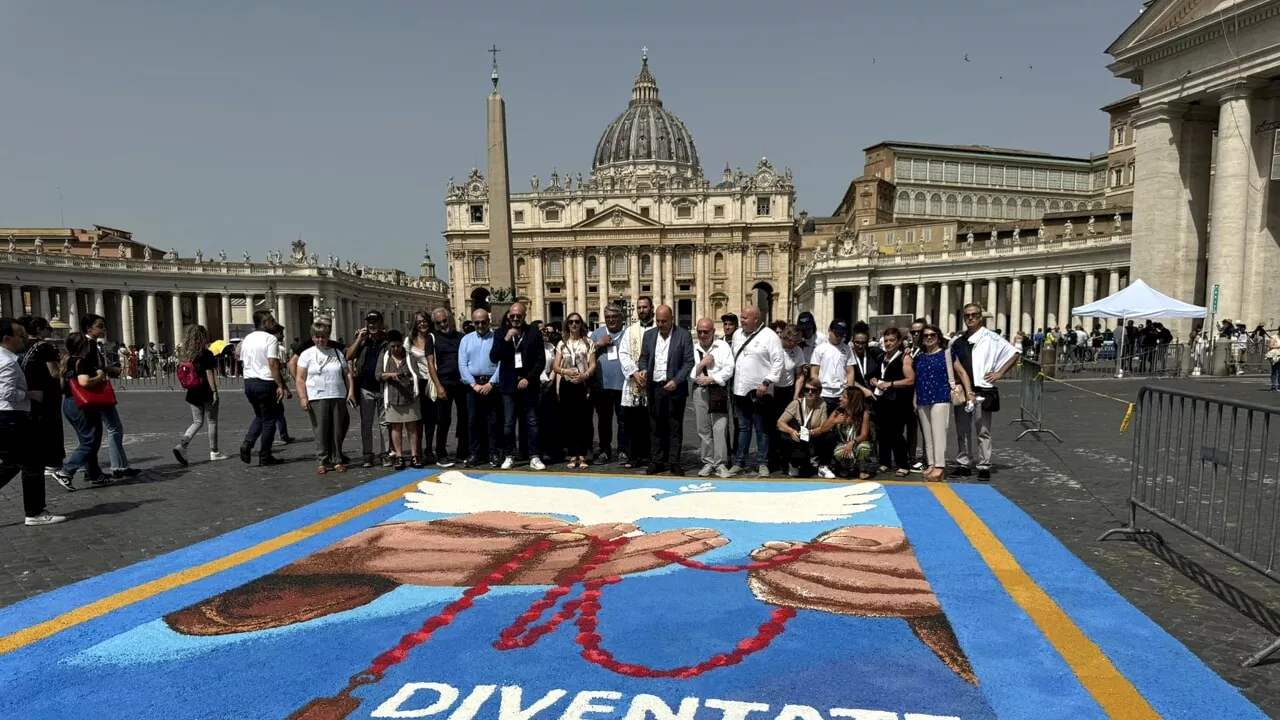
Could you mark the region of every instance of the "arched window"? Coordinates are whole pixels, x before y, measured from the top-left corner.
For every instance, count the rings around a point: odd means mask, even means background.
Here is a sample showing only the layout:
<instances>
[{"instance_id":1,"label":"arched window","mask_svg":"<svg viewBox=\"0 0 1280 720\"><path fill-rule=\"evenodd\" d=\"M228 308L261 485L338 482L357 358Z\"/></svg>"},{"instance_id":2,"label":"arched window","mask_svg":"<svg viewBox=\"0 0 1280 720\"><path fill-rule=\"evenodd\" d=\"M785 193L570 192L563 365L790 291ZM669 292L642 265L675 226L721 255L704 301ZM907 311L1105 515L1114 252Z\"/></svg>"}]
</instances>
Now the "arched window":
<instances>
[{"instance_id":1,"label":"arched window","mask_svg":"<svg viewBox=\"0 0 1280 720\"><path fill-rule=\"evenodd\" d=\"M1093 210L1097 210L1102 208L1102 206L1100 202L1094 201L1096 202L1091 203L1090 205L1090 209Z\"/></svg>"},{"instance_id":2,"label":"arched window","mask_svg":"<svg viewBox=\"0 0 1280 720\"><path fill-rule=\"evenodd\" d=\"M973 200L972 196L966 195L961 198L961 210L960 214L965 217L972 217L974 212Z\"/></svg>"},{"instance_id":3,"label":"arched window","mask_svg":"<svg viewBox=\"0 0 1280 720\"><path fill-rule=\"evenodd\" d=\"M1061 208L1060 202L1056 200L1050 202L1049 207L1049 213L1055 213L1060 212Z\"/></svg>"},{"instance_id":4,"label":"arched window","mask_svg":"<svg viewBox=\"0 0 1280 720\"><path fill-rule=\"evenodd\" d=\"M614 255L612 258L612 262L611 275L618 276L625 276L628 272L628 260L627 256L619 253Z\"/></svg>"},{"instance_id":5,"label":"arched window","mask_svg":"<svg viewBox=\"0 0 1280 720\"><path fill-rule=\"evenodd\" d=\"M527 275L526 259L522 258L518 258L516 262L517 277L521 278L525 278Z\"/></svg>"},{"instance_id":6,"label":"arched window","mask_svg":"<svg viewBox=\"0 0 1280 720\"><path fill-rule=\"evenodd\" d=\"M995 218L1003 218L1003 204L1000 198L997 197L992 199L991 206L990 217Z\"/></svg>"},{"instance_id":7,"label":"arched window","mask_svg":"<svg viewBox=\"0 0 1280 720\"><path fill-rule=\"evenodd\" d=\"M725 274L725 258L722 252L716 252L713 259L713 272L716 274Z\"/></svg>"},{"instance_id":8,"label":"arched window","mask_svg":"<svg viewBox=\"0 0 1280 720\"><path fill-rule=\"evenodd\" d=\"M941 215L943 210L942 197L939 193L933 193L929 199L928 214L933 215Z\"/></svg>"},{"instance_id":9,"label":"arched window","mask_svg":"<svg viewBox=\"0 0 1280 720\"><path fill-rule=\"evenodd\" d=\"M1067 200L1064 205L1064 211L1071 212L1075 210L1075 206L1073 202Z\"/></svg>"},{"instance_id":10,"label":"arched window","mask_svg":"<svg viewBox=\"0 0 1280 720\"><path fill-rule=\"evenodd\" d=\"M899 214L909 214L911 211L911 201L910 194L904 190L898 196L897 204L895 212Z\"/></svg>"},{"instance_id":11,"label":"arched window","mask_svg":"<svg viewBox=\"0 0 1280 720\"><path fill-rule=\"evenodd\" d=\"M926 196L921 192L917 192L914 198L912 212L912 214L919 215L924 215L926 212Z\"/></svg>"},{"instance_id":12,"label":"arched window","mask_svg":"<svg viewBox=\"0 0 1280 720\"><path fill-rule=\"evenodd\" d=\"M640 257L640 274L643 276L651 276L653 271L651 257L649 254L645 254Z\"/></svg>"},{"instance_id":13,"label":"arched window","mask_svg":"<svg viewBox=\"0 0 1280 720\"><path fill-rule=\"evenodd\" d=\"M978 217L988 217L988 203L986 197L979 197L977 201L975 215Z\"/></svg>"},{"instance_id":14,"label":"arched window","mask_svg":"<svg viewBox=\"0 0 1280 720\"><path fill-rule=\"evenodd\" d=\"M694 272L693 263L693 257L691 252L685 250L679 252L677 256L677 272L681 274L691 274Z\"/></svg>"},{"instance_id":15,"label":"arched window","mask_svg":"<svg viewBox=\"0 0 1280 720\"><path fill-rule=\"evenodd\" d=\"M1038 200L1035 205L1035 212L1037 217L1043 217L1046 211L1046 205L1044 200Z\"/></svg>"},{"instance_id":16,"label":"arched window","mask_svg":"<svg viewBox=\"0 0 1280 720\"><path fill-rule=\"evenodd\" d=\"M596 256L592 255L586 259L586 266L587 278L594 279L598 278L599 274L598 260Z\"/></svg>"},{"instance_id":17,"label":"arched window","mask_svg":"<svg viewBox=\"0 0 1280 720\"><path fill-rule=\"evenodd\" d=\"M946 198L946 215L950 217L955 217L958 213L958 202L957 197L953 194L949 194Z\"/></svg>"},{"instance_id":18,"label":"arched window","mask_svg":"<svg viewBox=\"0 0 1280 720\"><path fill-rule=\"evenodd\" d=\"M559 278L563 277L563 267L562 254L558 253L552 253L547 256L547 263L546 276L553 278Z\"/></svg>"},{"instance_id":19,"label":"arched window","mask_svg":"<svg viewBox=\"0 0 1280 720\"><path fill-rule=\"evenodd\" d=\"M473 261L473 277L477 279L484 279L488 277L487 268L487 258L476 256Z\"/></svg>"},{"instance_id":20,"label":"arched window","mask_svg":"<svg viewBox=\"0 0 1280 720\"><path fill-rule=\"evenodd\" d=\"M771 269L770 257L767 251L759 251L756 256L756 273L769 273Z\"/></svg>"},{"instance_id":21,"label":"arched window","mask_svg":"<svg viewBox=\"0 0 1280 720\"><path fill-rule=\"evenodd\" d=\"M1033 219L1033 207L1031 201L1028 199L1023 199L1021 203L1021 208L1020 219Z\"/></svg>"}]
</instances>

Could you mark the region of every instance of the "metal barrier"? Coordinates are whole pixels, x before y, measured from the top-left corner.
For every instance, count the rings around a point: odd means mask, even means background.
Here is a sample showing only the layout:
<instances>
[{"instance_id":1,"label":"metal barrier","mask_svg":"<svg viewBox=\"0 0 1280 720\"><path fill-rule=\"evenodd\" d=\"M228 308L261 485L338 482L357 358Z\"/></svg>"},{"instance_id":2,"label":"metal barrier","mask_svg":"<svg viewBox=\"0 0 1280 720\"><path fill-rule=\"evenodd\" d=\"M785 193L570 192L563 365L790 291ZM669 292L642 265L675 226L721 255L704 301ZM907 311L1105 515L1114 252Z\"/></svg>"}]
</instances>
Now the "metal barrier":
<instances>
[{"instance_id":1,"label":"metal barrier","mask_svg":"<svg viewBox=\"0 0 1280 720\"><path fill-rule=\"evenodd\" d=\"M166 391L183 390L175 375L162 373L153 376L145 377L123 377L112 379L112 387L117 391ZM217 374L216 379L219 389L243 389L243 377L225 377Z\"/></svg>"},{"instance_id":2,"label":"metal barrier","mask_svg":"<svg viewBox=\"0 0 1280 720\"><path fill-rule=\"evenodd\" d=\"M1117 535L1148 535L1160 540L1159 532L1137 525L1137 509L1142 509L1196 539L1273 580L1280 581L1277 565L1277 532L1280 519L1280 492L1276 486L1280 470L1280 445L1271 435L1273 424L1280 424L1280 408L1248 403L1230 402L1203 395L1163 388L1143 387L1138 396L1127 525L1105 532L1098 541ZM1279 638L1241 664L1249 668L1280 648Z\"/></svg>"},{"instance_id":3,"label":"metal barrier","mask_svg":"<svg viewBox=\"0 0 1280 720\"><path fill-rule=\"evenodd\" d=\"M1010 424L1020 424L1027 426L1014 441L1020 440L1030 434L1038 435L1042 433L1050 435L1062 443L1062 439L1052 430L1043 426L1043 392L1044 378L1041 363L1024 357L1018 365L1020 376L1020 391L1019 414Z\"/></svg>"}]
</instances>

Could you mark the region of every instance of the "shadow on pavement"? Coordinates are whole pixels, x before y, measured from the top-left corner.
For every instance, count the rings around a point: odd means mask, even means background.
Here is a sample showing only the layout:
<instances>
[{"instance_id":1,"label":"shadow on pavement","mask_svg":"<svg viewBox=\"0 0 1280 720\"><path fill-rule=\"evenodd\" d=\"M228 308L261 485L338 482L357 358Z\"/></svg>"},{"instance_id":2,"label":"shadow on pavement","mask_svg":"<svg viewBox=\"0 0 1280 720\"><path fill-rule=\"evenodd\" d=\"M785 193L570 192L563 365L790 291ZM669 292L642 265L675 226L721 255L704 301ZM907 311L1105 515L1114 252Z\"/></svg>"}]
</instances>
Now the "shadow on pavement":
<instances>
[{"instance_id":1,"label":"shadow on pavement","mask_svg":"<svg viewBox=\"0 0 1280 720\"><path fill-rule=\"evenodd\" d=\"M86 508L75 510L67 513L67 517L72 520L98 516L119 514L133 510L146 504L161 502L161 499L148 499L137 501L122 501L102 503Z\"/></svg>"}]
</instances>

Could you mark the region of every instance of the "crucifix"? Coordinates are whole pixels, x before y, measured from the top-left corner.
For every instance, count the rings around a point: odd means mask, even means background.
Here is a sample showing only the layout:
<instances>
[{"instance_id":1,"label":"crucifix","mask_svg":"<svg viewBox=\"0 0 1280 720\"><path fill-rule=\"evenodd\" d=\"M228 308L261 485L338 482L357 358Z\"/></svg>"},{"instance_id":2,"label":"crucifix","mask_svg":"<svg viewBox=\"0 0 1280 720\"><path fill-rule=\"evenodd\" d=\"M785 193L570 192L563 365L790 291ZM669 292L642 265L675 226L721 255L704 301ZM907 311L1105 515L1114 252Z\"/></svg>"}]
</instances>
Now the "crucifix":
<instances>
[{"instance_id":1,"label":"crucifix","mask_svg":"<svg viewBox=\"0 0 1280 720\"><path fill-rule=\"evenodd\" d=\"M490 52L492 56L492 67L491 80L493 84L495 92L496 92L498 81L498 71L496 59L496 54L501 51L494 44L488 52Z\"/></svg>"}]
</instances>

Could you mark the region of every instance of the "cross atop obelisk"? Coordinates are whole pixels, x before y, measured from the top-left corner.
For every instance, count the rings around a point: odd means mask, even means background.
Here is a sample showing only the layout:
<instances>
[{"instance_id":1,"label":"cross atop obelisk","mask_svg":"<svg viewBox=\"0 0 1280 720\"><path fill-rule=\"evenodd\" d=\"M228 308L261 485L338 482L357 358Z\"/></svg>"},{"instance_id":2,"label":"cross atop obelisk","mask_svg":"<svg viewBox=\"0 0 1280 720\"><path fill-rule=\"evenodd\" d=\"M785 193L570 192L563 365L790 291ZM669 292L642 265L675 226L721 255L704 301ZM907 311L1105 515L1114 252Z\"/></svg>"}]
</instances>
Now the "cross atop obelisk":
<instances>
[{"instance_id":1,"label":"cross atop obelisk","mask_svg":"<svg viewBox=\"0 0 1280 720\"><path fill-rule=\"evenodd\" d=\"M499 78L496 56L501 50L496 47L495 43L488 52L490 52L492 56L492 64L491 81L496 92Z\"/></svg>"},{"instance_id":2,"label":"cross atop obelisk","mask_svg":"<svg viewBox=\"0 0 1280 720\"><path fill-rule=\"evenodd\" d=\"M496 314L505 311L515 299L511 229L507 140L505 120L505 102L497 90L498 76L496 57L499 50L495 44L489 51L493 58L492 80L493 90L488 98L487 110L489 265L490 310Z\"/></svg>"}]
</instances>

